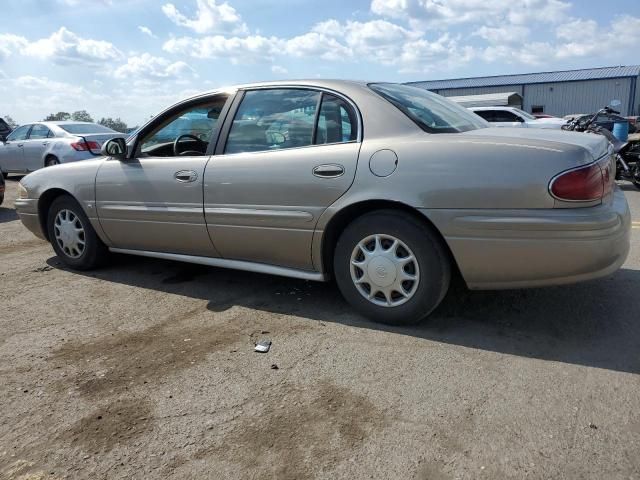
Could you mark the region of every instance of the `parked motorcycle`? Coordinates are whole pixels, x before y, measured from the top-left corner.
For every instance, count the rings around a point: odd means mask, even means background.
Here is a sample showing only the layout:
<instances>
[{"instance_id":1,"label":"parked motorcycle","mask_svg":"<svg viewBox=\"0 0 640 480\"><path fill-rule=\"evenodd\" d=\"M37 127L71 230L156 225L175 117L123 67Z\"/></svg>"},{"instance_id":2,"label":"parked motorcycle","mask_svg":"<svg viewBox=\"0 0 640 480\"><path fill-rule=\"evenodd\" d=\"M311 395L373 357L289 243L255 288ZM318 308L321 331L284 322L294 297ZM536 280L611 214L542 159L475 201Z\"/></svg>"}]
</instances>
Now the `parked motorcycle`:
<instances>
[{"instance_id":1,"label":"parked motorcycle","mask_svg":"<svg viewBox=\"0 0 640 480\"><path fill-rule=\"evenodd\" d=\"M583 117L572 120L561 127L564 130L598 134L605 136L609 141L613 147L616 157L616 180L627 180L633 183L636 188L640 189L640 149L632 143L627 141L622 141L615 137L612 132L602 127L594 124L600 115L620 115L620 113L612 108L620 105L620 101L612 101L610 105L605 107L590 117Z\"/></svg>"}]
</instances>

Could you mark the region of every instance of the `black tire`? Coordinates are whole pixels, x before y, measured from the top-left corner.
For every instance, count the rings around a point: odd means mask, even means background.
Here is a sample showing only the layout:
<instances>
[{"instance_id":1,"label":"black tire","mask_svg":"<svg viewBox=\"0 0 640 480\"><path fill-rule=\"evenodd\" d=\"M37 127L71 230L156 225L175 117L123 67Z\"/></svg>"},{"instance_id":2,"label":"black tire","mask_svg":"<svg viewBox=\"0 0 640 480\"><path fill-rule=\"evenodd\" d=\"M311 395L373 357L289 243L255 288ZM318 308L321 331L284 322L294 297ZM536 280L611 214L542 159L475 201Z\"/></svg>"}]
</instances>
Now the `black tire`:
<instances>
[{"instance_id":1,"label":"black tire","mask_svg":"<svg viewBox=\"0 0 640 480\"><path fill-rule=\"evenodd\" d=\"M411 325L423 320L438 306L448 291L451 277L451 266L447 252L439 236L425 223L405 212L393 210L379 210L361 216L348 225L341 235L336 246L334 257L334 271L336 282L345 299L360 313L376 322L393 325ZM412 252L418 264L420 275L417 287L409 300L398 306L379 306L366 299L359 291L351 277L351 256L359 242L369 236L374 234L391 235L404 243Z\"/></svg>"},{"instance_id":2,"label":"black tire","mask_svg":"<svg viewBox=\"0 0 640 480\"><path fill-rule=\"evenodd\" d=\"M108 249L97 235L88 218L76 200L72 197L67 195L62 195L54 200L49 210L47 221L48 236L54 250L59 258L68 266L77 270L88 270L102 265L108 256ZM74 258L65 251L56 239L55 222L58 213L64 210L67 210L73 213L77 218L84 230L84 249L78 257Z\"/></svg>"},{"instance_id":3,"label":"black tire","mask_svg":"<svg viewBox=\"0 0 640 480\"><path fill-rule=\"evenodd\" d=\"M54 156L48 156L45 160L44 166L47 167L58 165L60 164L59 159Z\"/></svg>"}]
</instances>

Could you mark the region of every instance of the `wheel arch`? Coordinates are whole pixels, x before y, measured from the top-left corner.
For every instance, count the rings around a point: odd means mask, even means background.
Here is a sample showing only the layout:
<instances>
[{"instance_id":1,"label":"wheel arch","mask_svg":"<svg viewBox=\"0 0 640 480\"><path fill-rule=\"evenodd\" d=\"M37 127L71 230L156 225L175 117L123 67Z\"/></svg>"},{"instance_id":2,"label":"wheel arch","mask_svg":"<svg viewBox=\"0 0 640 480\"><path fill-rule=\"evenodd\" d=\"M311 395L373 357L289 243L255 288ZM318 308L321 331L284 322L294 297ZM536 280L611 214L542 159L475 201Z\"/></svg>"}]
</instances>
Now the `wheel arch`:
<instances>
[{"instance_id":1,"label":"wheel arch","mask_svg":"<svg viewBox=\"0 0 640 480\"><path fill-rule=\"evenodd\" d=\"M383 210L394 210L404 212L408 214L427 227L439 238L443 246L451 263L452 273L460 277L460 271L456 260L445 238L431 220L417 209L399 201L377 199L373 199L354 203L344 207L333 215L324 229L321 240L320 249L322 271L331 276L333 275L333 258L336 245L340 235L349 224L357 218L363 215L374 211Z\"/></svg>"},{"instance_id":2,"label":"wheel arch","mask_svg":"<svg viewBox=\"0 0 640 480\"><path fill-rule=\"evenodd\" d=\"M61 188L50 188L41 194L38 200L38 215L41 229L46 239L50 241L47 225L49 210L53 202L60 196L67 195L75 199L69 191Z\"/></svg>"},{"instance_id":3,"label":"wheel arch","mask_svg":"<svg viewBox=\"0 0 640 480\"><path fill-rule=\"evenodd\" d=\"M42 162L43 169L45 167L46 167L47 160L51 158L58 160L59 163L59 157L49 151L44 155Z\"/></svg>"}]
</instances>

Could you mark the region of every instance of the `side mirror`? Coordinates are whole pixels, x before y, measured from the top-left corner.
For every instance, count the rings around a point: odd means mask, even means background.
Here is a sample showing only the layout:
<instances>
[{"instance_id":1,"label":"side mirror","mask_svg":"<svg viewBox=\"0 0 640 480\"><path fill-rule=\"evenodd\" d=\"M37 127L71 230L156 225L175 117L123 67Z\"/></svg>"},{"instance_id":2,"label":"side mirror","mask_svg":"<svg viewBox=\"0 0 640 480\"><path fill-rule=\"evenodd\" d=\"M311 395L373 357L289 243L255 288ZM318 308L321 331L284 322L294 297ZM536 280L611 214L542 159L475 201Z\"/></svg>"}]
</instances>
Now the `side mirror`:
<instances>
[{"instance_id":1,"label":"side mirror","mask_svg":"<svg viewBox=\"0 0 640 480\"><path fill-rule=\"evenodd\" d=\"M115 158L119 160L123 160L126 159L127 153L127 147L126 142L124 138L114 138L109 140L102 145L101 152L102 155Z\"/></svg>"}]
</instances>

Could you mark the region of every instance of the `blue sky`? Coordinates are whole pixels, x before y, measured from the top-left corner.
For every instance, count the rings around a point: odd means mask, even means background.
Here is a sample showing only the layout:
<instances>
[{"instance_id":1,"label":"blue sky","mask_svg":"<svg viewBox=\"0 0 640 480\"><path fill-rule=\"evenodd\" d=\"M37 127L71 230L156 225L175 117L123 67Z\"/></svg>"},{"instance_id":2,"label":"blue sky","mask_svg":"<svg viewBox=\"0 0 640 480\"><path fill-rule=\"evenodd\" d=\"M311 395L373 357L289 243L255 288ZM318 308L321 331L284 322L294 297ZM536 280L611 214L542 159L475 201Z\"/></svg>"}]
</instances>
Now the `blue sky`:
<instances>
[{"instance_id":1,"label":"blue sky","mask_svg":"<svg viewBox=\"0 0 640 480\"><path fill-rule=\"evenodd\" d=\"M167 105L193 93L229 84L271 79L317 77L404 81L528 72L640 63L640 2L636 0L599 1L589 0L325 0L321 1L287 0L25 0L4 2L0 19L0 115L10 115L20 123L42 119L48 112L86 109L95 117L118 116L135 126Z\"/></svg>"}]
</instances>

